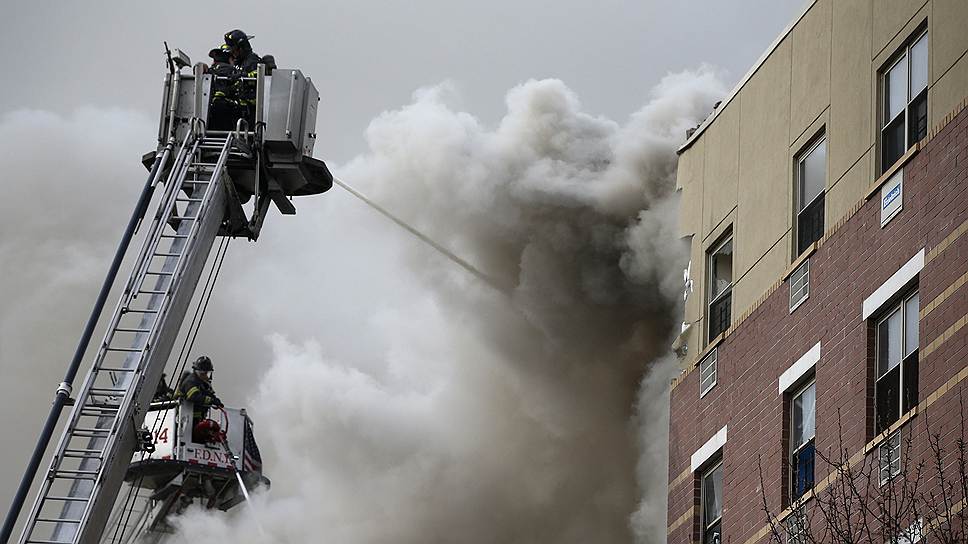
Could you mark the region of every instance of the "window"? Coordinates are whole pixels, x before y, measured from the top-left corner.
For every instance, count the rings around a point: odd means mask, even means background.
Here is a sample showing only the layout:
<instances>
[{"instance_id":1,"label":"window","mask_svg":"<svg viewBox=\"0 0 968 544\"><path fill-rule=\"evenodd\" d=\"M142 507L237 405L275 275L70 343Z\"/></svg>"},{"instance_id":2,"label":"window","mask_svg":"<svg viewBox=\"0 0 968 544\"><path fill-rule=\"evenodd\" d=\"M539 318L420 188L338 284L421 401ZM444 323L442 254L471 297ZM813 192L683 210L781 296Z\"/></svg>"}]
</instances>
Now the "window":
<instances>
[{"instance_id":1,"label":"window","mask_svg":"<svg viewBox=\"0 0 968 544\"><path fill-rule=\"evenodd\" d=\"M712 467L703 473L701 484L701 543L706 544L718 544L722 543L721 530L722 506L722 463L720 459Z\"/></svg>"},{"instance_id":2,"label":"window","mask_svg":"<svg viewBox=\"0 0 968 544\"><path fill-rule=\"evenodd\" d=\"M790 447L791 501L795 501L814 486L815 436L815 411L816 404L815 381L811 381L792 396L790 406L791 410Z\"/></svg>"},{"instance_id":3,"label":"window","mask_svg":"<svg viewBox=\"0 0 968 544\"><path fill-rule=\"evenodd\" d=\"M883 432L899 419L901 415L914 407L918 401L919 294L914 292L889 308L877 324L876 335L876 361L877 377L875 387L875 425L877 433Z\"/></svg>"},{"instance_id":4,"label":"window","mask_svg":"<svg viewBox=\"0 0 968 544\"><path fill-rule=\"evenodd\" d=\"M699 381L700 387L700 399L716 385L717 381L718 348L713 350L700 362L700 377Z\"/></svg>"},{"instance_id":5,"label":"window","mask_svg":"<svg viewBox=\"0 0 968 544\"><path fill-rule=\"evenodd\" d=\"M806 544L808 540L807 535L807 525L808 521L806 517L805 506L802 506L792 511L785 521L787 536L787 544Z\"/></svg>"},{"instance_id":6,"label":"window","mask_svg":"<svg viewBox=\"0 0 968 544\"><path fill-rule=\"evenodd\" d=\"M881 122L881 172L888 170L908 149L925 137L927 130L928 43L926 31L908 43L880 76L882 93Z\"/></svg>"},{"instance_id":7,"label":"window","mask_svg":"<svg viewBox=\"0 0 968 544\"><path fill-rule=\"evenodd\" d=\"M889 436L879 447L879 483L882 485L900 473L901 467L900 459L901 439L900 430Z\"/></svg>"},{"instance_id":8,"label":"window","mask_svg":"<svg viewBox=\"0 0 968 544\"><path fill-rule=\"evenodd\" d=\"M708 300L709 315L708 330L708 342L712 340L729 327L731 316L732 259L733 253L732 237L728 237L715 246L708 254L708 268L709 273Z\"/></svg>"},{"instance_id":9,"label":"window","mask_svg":"<svg viewBox=\"0 0 968 544\"><path fill-rule=\"evenodd\" d=\"M790 284L789 290L790 294L789 308L791 313L802 303L809 297L809 269L810 261L808 257L790 276L789 280Z\"/></svg>"},{"instance_id":10,"label":"window","mask_svg":"<svg viewBox=\"0 0 968 544\"><path fill-rule=\"evenodd\" d=\"M917 521L903 531L901 533L894 541L895 544L915 544L923 540L925 531L924 522L923 518L919 518Z\"/></svg>"},{"instance_id":11,"label":"window","mask_svg":"<svg viewBox=\"0 0 968 544\"><path fill-rule=\"evenodd\" d=\"M800 255L814 242L820 239L824 233L824 197L826 185L827 153L827 146L825 137L821 137L810 145L805 151L798 156L795 173L796 183L796 201L797 211L796 234L797 239L796 248L796 256Z\"/></svg>"}]
</instances>

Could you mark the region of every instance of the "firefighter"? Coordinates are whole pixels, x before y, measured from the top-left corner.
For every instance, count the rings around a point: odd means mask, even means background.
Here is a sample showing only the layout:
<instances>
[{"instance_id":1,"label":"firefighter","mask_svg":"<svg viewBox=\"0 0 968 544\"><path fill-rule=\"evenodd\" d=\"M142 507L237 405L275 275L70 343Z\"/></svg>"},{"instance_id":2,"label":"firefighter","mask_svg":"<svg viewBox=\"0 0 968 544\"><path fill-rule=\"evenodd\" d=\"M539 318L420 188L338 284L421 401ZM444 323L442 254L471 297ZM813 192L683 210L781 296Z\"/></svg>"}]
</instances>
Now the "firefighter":
<instances>
[{"instance_id":1,"label":"firefighter","mask_svg":"<svg viewBox=\"0 0 968 544\"><path fill-rule=\"evenodd\" d=\"M225 44L230 48L234 61L235 66L239 68L246 77L253 77L256 75L257 65L262 61L259 55L255 54L252 49L250 42L255 36L251 36L239 29L235 29L226 33L224 36Z\"/></svg>"},{"instance_id":2,"label":"firefighter","mask_svg":"<svg viewBox=\"0 0 968 544\"><path fill-rule=\"evenodd\" d=\"M254 36L247 35L244 31L236 29L226 33L224 37L225 43L230 49L235 67L240 71L242 76L246 78L256 78L258 66L263 60L252 49L250 41ZM244 115L248 122L251 131L254 127L256 99L256 86L254 81L246 81L241 81L238 99L240 106L244 111Z\"/></svg>"},{"instance_id":3,"label":"firefighter","mask_svg":"<svg viewBox=\"0 0 968 544\"><path fill-rule=\"evenodd\" d=\"M209 71L214 77L212 84L213 95L209 117L211 130L235 130L237 119L245 115L245 109L239 104L240 80L242 73L232 62L232 49L226 43L219 47L211 50L208 55L214 60Z\"/></svg>"},{"instance_id":4,"label":"firefighter","mask_svg":"<svg viewBox=\"0 0 968 544\"><path fill-rule=\"evenodd\" d=\"M168 384L165 373L163 373L157 386L152 402L163 402L171 400L173 397L174 392Z\"/></svg>"},{"instance_id":5,"label":"firefighter","mask_svg":"<svg viewBox=\"0 0 968 544\"><path fill-rule=\"evenodd\" d=\"M192 438L194 442L205 443L214 441L213 437L220 431L218 424L207 417L211 407L220 408L225 406L216 395L211 384L212 376L214 369L211 359L206 356L200 356L192 363L192 372L184 372L175 391L175 399L183 399L193 403L193 429Z\"/></svg>"}]
</instances>

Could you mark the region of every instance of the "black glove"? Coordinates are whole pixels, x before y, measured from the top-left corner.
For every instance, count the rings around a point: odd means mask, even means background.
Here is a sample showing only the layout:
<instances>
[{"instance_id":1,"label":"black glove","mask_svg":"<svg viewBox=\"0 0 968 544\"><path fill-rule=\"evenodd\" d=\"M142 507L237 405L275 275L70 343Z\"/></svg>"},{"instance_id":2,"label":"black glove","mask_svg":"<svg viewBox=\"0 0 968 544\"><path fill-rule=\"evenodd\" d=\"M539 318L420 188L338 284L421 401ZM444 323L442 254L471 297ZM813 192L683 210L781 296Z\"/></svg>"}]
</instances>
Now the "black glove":
<instances>
[{"instance_id":1,"label":"black glove","mask_svg":"<svg viewBox=\"0 0 968 544\"><path fill-rule=\"evenodd\" d=\"M216 397L215 397L213 401L212 405L217 408L220 409L224 408L224 405L221 400Z\"/></svg>"}]
</instances>

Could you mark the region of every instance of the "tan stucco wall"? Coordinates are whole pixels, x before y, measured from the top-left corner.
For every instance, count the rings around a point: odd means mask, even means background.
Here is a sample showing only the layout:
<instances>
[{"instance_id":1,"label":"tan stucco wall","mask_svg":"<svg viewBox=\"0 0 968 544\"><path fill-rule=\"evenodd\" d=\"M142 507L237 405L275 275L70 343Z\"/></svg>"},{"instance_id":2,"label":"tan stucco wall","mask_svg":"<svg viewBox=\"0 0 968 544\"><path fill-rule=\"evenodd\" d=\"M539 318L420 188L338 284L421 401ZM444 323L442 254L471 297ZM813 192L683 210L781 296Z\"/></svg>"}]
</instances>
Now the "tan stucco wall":
<instances>
[{"instance_id":1,"label":"tan stucco wall","mask_svg":"<svg viewBox=\"0 0 968 544\"><path fill-rule=\"evenodd\" d=\"M696 286L686 305L686 321L698 320L687 339L689 354L682 362L691 366L705 346L705 251L725 229L732 228L734 239L733 319L741 315L787 271L793 259L793 172L795 157L819 132L827 135L827 170L826 225L833 225L866 193L879 174L876 140L879 134L877 113L878 72L926 20L929 34L929 126L937 123L968 95L968 0L816 0L753 73L721 107L710 124L681 152L678 182L682 191L680 229L683 236L692 236L692 276Z\"/></svg>"}]
</instances>

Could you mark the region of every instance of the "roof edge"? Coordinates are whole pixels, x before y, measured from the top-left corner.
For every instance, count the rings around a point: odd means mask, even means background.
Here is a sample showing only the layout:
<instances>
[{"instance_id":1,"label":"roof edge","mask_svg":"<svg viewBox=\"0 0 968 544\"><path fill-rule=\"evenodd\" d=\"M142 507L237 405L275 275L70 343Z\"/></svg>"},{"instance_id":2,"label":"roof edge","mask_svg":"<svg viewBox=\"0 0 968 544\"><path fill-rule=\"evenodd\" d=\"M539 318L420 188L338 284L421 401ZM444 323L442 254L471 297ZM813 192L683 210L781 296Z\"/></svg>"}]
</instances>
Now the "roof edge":
<instances>
[{"instance_id":1,"label":"roof edge","mask_svg":"<svg viewBox=\"0 0 968 544\"><path fill-rule=\"evenodd\" d=\"M818 0L808 0L806 5L796 17L785 28L764 52L740 81L721 102L714 112L705 119L694 132L677 150L677 154L681 154L685 151L703 134L707 127L713 123L718 116L759 69L766 60L792 31L812 7L816 4Z\"/></svg>"}]
</instances>

